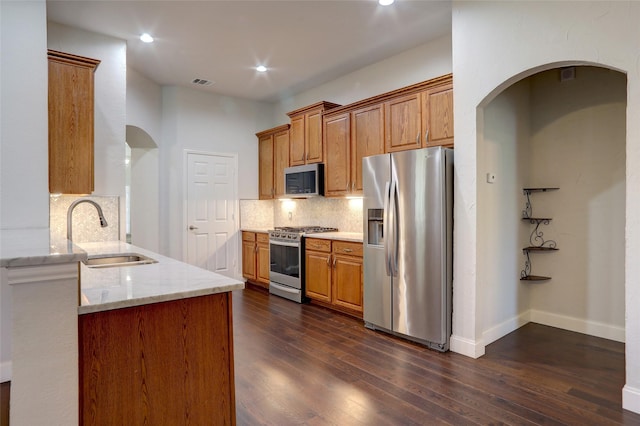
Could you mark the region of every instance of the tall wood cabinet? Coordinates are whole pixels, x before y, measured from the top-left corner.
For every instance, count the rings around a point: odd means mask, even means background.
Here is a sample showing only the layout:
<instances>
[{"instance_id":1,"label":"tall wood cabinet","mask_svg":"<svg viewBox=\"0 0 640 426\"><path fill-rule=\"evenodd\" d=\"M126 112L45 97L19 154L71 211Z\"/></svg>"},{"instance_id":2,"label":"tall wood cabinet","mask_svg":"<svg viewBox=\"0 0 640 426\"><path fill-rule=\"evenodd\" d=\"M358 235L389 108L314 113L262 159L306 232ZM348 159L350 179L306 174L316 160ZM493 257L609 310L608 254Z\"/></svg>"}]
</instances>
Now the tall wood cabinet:
<instances>
[{"instance_id":1,"label":"tall wood cabinet","mask_svg":"<svg viewBox=\"0 0 640 426\"><path fill-rule=\"evenodd\" d=\"M305 276L306 296L315 301L335 309L360 317L362 316L363 302L363 243L312 238L306 238L305 243Z\"/></svg>"},{"instance_id":2,"label":"tall wood cabinet","mask_svg":"<svg viewBox=\"0 0 640 426\"><path fill-rule=\"evenodd\" d=\"M270 268L270 263L269 240L268 233L242 231L242 269L243 277L252 283L267 288L269 287L270 277L269 278Z\"/></svg>"},{"instance_id":3,"label":"tall wood cabinet","mask_svg":"<svg viewBox=\"0 0 640 426\"><path fill-rule=\"evenodd\" d=\"M384 111L381 103L353 110L344 110L334 113L327 113L323 119L325 143L325 196L356 196L362 194L362 158L367 156L376 155L384 153Z\"/></svg>"},{"instance_id":4,"label":"tall wood cabinet","mask_svg":"<svg viewBox=\"0 0 640 426\"><path fill-rule=\"evenodd\" d=\"M48 49L48 104L49 148L49 193L90 194L94 189L94 72L101 61L93 59Z\"/></svg>"},{"instance_id":5,"label":"tall wood cabinet","mask_svg":"<svg viewBox=\"0 0 640 426\"><path fill-rule=\"evenodd\" d=\"M259 177L259 199L271 199L281 197L284 193L284 169L289 166L289 154L290 132L288 124L257 133L258 141Z\"/></svg>"},{"instance_id":6,"label":"tall wood cabinet","mask_svg":"<svg viewBox=\"0 0 640 426\"><path fill-rule=\"evenodd\" d=\"M290 141L290 165L292 166L323 162L322 116L324 111L334 108L340 105L329 102L324 101L292 111L287 114L291 118Z\"/></svg>"}]
</instances>

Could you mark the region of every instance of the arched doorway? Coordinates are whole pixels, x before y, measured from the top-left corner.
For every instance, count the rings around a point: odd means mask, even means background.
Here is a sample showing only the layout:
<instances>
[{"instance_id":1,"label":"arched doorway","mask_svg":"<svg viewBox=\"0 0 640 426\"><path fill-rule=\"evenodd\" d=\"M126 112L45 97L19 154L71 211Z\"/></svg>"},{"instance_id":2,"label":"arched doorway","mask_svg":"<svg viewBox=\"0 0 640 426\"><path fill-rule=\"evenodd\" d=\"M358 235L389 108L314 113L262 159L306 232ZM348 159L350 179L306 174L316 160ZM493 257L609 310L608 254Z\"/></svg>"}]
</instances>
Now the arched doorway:
<instances>
[{"instance_id":1,"label":"arched doorway","mask_svg":"<svg viewBox=\"0 0 640 426\"><path fill-rule=\"evenodd\" d=\"M159 253L159 159L158 146L148 133L136 126L127 125L126 132L126 141L129 148L128 152L127 177L127 221L127 240L133 244Z\"/></svg>"},{"instance_id":2,"label":"arched doorway","mask_svg":"<svg viewBox=\"0 0 640 426\"><path fill-rule=\"evenodd\" d=\"M625 318L625 292L624 287L626 102L627 92L626 74L594 66L558 67L551 64L547 70L533 70L497 90L483 103L479 114L478 163L478 224L478 272L479 301L482 310L483 340L487 345L529 321L624 342ZM545 238L557 241L558 252L531 255L533 273L552 277L548 280L533 282L519 280L525 259L521 249L529 244L531 225L520 217L526 201L522 190L527 187L560 187L558 191L531 195L536 216L553 218L542 231ZM489 184L486 174L496 175L495 182Z\"/></svg>"}]
</instances>

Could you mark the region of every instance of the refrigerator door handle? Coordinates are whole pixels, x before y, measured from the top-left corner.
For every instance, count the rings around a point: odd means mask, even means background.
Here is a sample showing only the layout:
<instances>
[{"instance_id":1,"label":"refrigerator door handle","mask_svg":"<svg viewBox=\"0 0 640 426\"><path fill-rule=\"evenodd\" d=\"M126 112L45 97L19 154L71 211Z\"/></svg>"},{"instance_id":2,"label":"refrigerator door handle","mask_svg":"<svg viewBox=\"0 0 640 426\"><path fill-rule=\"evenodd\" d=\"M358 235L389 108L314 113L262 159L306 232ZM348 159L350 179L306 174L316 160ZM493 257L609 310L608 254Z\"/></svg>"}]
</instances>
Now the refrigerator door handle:
<instances>
[{"instance_id":1,"label":"refrigerator door handle","mask_svg":"<svg viewBox=\"0 0 640 426\"><path fill-rule=\"evenodd\" d=\"M390 241L388 240L389 218L389 212L390 190L390 183L388 180L385 184L384 196L383 213L383 232L382 230L384 241L385 267L386 272L387 276L391 276L390 263Z\"/></svg>"},{"instance_id":2,"label":"refrigerator door handle","mask_svg":"<svg viewBox=\"0 0 640 426\"><path fill-rule=\"evenodd\" d=\"M392 181L390 193L390 208L393 219L390 224L391 231L392 235L390 235L390 243L392 246L390 250L391 254L390 258L391 270L394 277L397 277L398 273L398 256L399 234L399 217L398 194L398 183L395 177L392 177Z\"/></svg>"}]
</instances>

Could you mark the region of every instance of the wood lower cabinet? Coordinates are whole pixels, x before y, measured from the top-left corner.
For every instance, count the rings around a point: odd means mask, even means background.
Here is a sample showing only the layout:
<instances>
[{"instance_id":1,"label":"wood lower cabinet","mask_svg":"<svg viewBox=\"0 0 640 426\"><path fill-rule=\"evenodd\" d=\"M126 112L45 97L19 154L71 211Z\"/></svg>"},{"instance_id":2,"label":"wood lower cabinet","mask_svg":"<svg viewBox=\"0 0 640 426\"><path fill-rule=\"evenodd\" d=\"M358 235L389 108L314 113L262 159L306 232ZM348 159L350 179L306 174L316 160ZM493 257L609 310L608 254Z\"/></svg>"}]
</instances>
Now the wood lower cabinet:
<instances>
[{"instance_id":1,"label":"wood lower cabinet","mask_svg":"<svg viewBox=\"0 0 640 426\"><path fill-rule=\"evenodd\" d=\"M49 138L49 193L90 194L94 189L94 73L100 61L49 49L48 54L48 116Z\"/></svg>"},{"instance_id":2,"label":"wood lower cabinet","mask_svg":"<svg viewBox=\"0 0 640 426\"><path fill-rule=\"evenodd\" d=\"M231 301L231 292L216 294L80 315L78 319L79 331L80 425L161 425L204 424L235 425L235 392L233 362L233 339Z\"/></svg>"},{"instance_id":3,"label":"wood lower cabinet","mask_svg":"<svg viewBox=\"0 0 640 426\"><path fill-rule=\"evenodd\" d=\"M305 257L306 267L305 274L306 296L314 301L319 302L325 306L357 316L362 318L363 300L363 247L362 243L309 238L305 242Z\"/></svg>"},{"instance_id":4,"label":"wood lower cabinet","mask_svg":"<svg viewBox=\"0 0 640 426\"><path fill-rule=\"evenodd\" d=\"M290 138L289 125L284 125L255 134L258 138L259 180L259 199L271 199L280 197L284 195L284 169L289 166L289 140Z\"/></svg>"},{"instance_id":5,"label":"wood lower cabinet","mask_svg":"<svg viewBox=\"0 0 640 426\"><path fill-rule=\"evenodd\" d=\"M265 288L269 287L270 280L269 276L270 268L270 263L269 240L268 233L261 233L242 231L242 267L243 277L252 283Z\"/></svg>"}]
</instances>

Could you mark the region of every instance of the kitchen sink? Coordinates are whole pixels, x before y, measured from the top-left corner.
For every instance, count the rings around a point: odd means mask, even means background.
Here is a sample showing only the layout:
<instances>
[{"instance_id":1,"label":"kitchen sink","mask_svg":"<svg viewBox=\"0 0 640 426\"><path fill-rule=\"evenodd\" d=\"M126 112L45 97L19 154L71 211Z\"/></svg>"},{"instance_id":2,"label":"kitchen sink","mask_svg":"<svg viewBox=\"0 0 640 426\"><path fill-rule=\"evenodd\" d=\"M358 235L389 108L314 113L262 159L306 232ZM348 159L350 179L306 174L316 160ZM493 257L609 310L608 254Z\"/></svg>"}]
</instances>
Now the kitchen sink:
<instances>
[{"instance_id":1,"label":"kitchen sink","mask_svg":"<svg viewBox=\"0 0 640 426\"><path fill-rule=\"evenodd\" d=\"M149 264L158 263L155 259L136 253L120 253L118 254L109 254L89 256L87 260L82 262L90 268L101 268L112 267L131 266Z\"/></svg>"}]
</instances>

